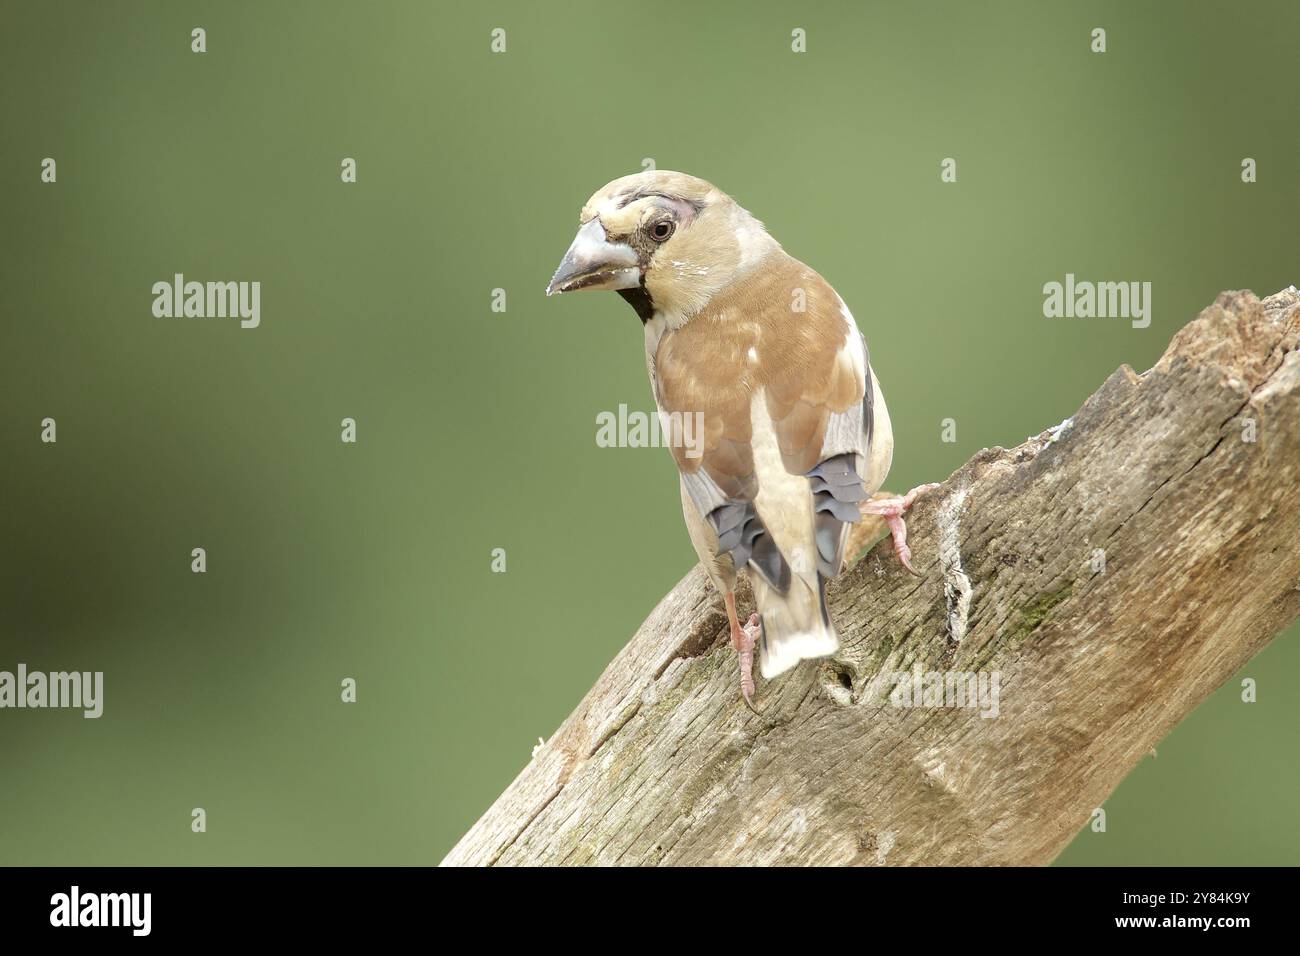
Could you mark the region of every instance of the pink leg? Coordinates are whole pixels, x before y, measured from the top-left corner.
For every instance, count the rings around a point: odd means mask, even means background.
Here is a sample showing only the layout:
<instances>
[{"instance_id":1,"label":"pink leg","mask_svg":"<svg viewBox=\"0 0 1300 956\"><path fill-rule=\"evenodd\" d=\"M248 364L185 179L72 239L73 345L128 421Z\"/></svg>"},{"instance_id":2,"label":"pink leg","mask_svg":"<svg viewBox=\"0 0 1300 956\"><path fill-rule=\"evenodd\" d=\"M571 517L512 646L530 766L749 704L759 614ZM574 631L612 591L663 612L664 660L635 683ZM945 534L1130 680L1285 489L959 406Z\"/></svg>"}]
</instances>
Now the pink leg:
<instances>
[{"instance_id":1,"label":"pink leg","mask_svg":"<svg viewBox=\"0 0 1300 956\"><path fill-rule=\"evenodd\" d=\"M740 625L733 592L726 592L725 603L729 621L733 646L737 650L740 673L741 691L747 705L754 710L753 697L755 689L752 673L755 643L760 631L758 614L752 614L744 626Z\"/></svg>"},{"instance_id":2,"label":"pink leg","mask_svg":"<svg viewBox=\"0 0 1300 956\"><path fill-rule=\"evenodd\" d=\"M895 552L903 566L912 574L919 574L910 563L911 552L906 540L906 528L903 515L920 495L939 487L938 483L929 483L914 488L902 497L891 497L871 499L860 504L860 510L865 515L874 515L884 517L890 531Z\"/></svg>"}]
</instances>

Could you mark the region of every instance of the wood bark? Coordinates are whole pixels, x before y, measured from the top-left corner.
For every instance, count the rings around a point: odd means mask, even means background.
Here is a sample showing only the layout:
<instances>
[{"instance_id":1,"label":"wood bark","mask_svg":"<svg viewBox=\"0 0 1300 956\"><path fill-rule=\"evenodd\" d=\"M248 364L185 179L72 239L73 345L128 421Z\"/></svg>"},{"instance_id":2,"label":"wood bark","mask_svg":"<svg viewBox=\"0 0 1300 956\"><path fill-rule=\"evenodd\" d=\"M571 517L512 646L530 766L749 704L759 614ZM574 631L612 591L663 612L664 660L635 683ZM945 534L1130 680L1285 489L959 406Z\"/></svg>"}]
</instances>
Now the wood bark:
<instances>
[{"instance_id":1,"label":"wood bark","mask_svg":"<svg viewBox=\"0 0 1300 956\"><path fill-rule=\"evenodd\" d=\"M1293 287L1262 302L1249 292L1226 292L1176 335L1157 365L1141 376L1122 366L1065 423L1013 448L985 448L915 506L907 521L919 578L904 573L884 540L833 584L830 603L843 645L839 654L759 684L756 714L742 703L721 600L696 566L661 602L564 724L444 860L444 865L633 864L1047 864L1066 846L1129 771L1183 718L1300 614L1300 348L1300 296ZM997 715L966 706L898 706L897 673L998 675ZM753 600L742 592L742 619Z\"/></svg>"}]
</instances>

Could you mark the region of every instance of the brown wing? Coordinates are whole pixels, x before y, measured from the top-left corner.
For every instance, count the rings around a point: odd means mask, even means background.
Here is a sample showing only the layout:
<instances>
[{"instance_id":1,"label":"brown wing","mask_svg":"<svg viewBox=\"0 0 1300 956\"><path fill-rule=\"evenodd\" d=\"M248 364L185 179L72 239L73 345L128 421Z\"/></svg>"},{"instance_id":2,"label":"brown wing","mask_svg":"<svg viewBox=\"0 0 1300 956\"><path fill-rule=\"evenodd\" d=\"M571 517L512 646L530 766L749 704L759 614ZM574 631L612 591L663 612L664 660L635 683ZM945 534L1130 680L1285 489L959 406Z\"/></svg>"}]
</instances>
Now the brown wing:
<instances>
[{"instance_id":1,"label":"brown wing","mask_svg":"<svg viewBox=\"0 0 1300 956\"><path fill-rule=\"evenodd\" d=\"M863 430L866 359L857 330L843 311L839 297L817 273L780 252L755 273L713 299L707 308L681 328L664 334L655 356L657 402L671 417L698 416L704 435L695 458L682 443L674 442L673 453L688 488L693 481L715 487L733 511L718 517L728 522L742 522L741 537L753 530L752 502L757 492L751 443L751 399L762 388L786 471L813 477L815 495L826 490L833 502L856 490L840 468L827 475L812 474L829 458L846 454L852 458L865 452ZM735 539L719 528L720 547ZM839 521L848 520L848 510L841 507ZM711 514L712 500L701 510Z\"/></svg>"},{"instance_id":2,"label":"brown wing","mask_svg":"<svg viewBox=\"0 0 1300 956\"><path fill-rule=\"evenodd\" d=\"M850 338L857 333L841 308L840 298L816 272L782 253L779 261L715 297L708 307L680 329L663 335L655 359L660 407L669 412L703 412L705 435L702 457L688 459L683 448L673 450L680 468L687 474L702 468L720 485L738 482L753 471L749 455L751 394L760 387L766 390L768 408L788 471L804 475L819 462L830 418L861 407L865 394L865 359L856 359Z\"/></svg>"}]
</instances>

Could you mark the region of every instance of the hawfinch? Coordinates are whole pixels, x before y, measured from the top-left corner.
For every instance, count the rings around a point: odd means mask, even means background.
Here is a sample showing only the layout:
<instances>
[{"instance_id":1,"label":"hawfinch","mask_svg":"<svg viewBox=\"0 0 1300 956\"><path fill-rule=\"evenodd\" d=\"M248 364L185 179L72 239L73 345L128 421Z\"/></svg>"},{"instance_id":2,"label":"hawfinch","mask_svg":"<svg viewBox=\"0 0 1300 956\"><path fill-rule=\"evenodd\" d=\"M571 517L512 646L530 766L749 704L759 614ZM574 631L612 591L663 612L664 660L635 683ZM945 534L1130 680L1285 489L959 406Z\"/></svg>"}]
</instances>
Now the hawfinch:
<instances>
[{"instance_id":1,"label":"hawfinch","mask_svg":"<svg viewBox=\"0 0 1300 956\"><path fill-rule=\"evenodd\" d=\"M674 171L649 171L617 179L597 191L582 209L577 234L546 290L548 295L586 289L616 290L643 321L647 368L659 415L671 433L687 530L704 568L725 599L733 645L738 652L742 695L753 706L753 649L761 634L760 671L769 680L805 659L828 656L839 648L826 603L826 585L845 566L850 531L865 513L885 518L901 562L911 571L903 513L928 484L899 497L877 495L891 465L893 441L888 413L862 337L845 303L818 273L786 253L758 220L709 182ZM741 626L734 601L737 573L748 568L759 612Z\"/></svg>"}]
</instances>

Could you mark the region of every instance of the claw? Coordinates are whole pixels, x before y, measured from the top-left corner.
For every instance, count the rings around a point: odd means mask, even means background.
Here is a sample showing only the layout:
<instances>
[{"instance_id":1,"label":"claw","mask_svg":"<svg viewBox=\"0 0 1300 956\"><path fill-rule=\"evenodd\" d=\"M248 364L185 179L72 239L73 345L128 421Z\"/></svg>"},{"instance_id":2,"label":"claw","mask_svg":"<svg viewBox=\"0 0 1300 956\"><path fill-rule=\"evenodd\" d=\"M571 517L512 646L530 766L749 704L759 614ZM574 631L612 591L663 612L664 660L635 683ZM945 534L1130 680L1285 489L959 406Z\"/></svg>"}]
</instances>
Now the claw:
<instances>
[{"instance_id":1,"label":"claw","mask_svg":"<svg viewBox=\"0 0 1300 956\"><path fill-rule=\"evenodd\" d=\"M737 652L742 696L749 709L755 713L759 713L753 702L755 687L752 674L754 650L757 639L762 632L758 613L752 613L743 627L739 622L736 609L734 592L727 591L724 598L730 626L732 643Z\"/></svg>"},{"instance_id":2,"label":"claw","mask_svg":"<svg viewBox=\"0 0 1300 956\"><path fill-rule=\"evenodd\" d=\"M918 497L940 486L936 483L927 483L912 489L904 496L871 499L861 503L860 508L863 514L884 517L890 532L895 553L903 567L912 574L919 577L924 576L911 565L911 551L907 544L906 535L906 527L903 516Z\"/></svg>"},{"instance_id":3,"label":"claw","mask_svg":"<svg viewBox=\"0 0 1300 956\"><path fill-rule=\"evenodd\" d=\"M909 572L915 576L922 577L922 573L916 570L910 562L911 552L906 540L906 525L901 517L889 517L887 520L895 552L902 566Z\"/></svg>"},{"instance_id":4,"label":"claw","mask_svg":"<svg viewBox=\"0 0 1300 956\"><path fill-rule=\"evenodd\" d=\"M935 482L923 484L912 489L903 497L904 505L905 509L910 508L916 499L922 495L940 487L940 483Z\"/></svg>"}]
</instances>

